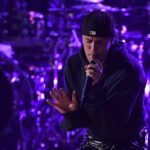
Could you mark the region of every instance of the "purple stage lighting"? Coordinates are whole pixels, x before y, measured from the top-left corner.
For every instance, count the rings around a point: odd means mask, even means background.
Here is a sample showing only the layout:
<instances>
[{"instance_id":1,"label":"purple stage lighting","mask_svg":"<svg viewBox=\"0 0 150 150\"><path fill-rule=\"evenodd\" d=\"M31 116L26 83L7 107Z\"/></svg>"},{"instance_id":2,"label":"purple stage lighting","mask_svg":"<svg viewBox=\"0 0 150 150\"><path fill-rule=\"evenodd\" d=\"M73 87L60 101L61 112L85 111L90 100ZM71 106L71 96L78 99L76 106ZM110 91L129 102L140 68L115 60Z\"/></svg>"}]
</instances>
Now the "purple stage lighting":
<instances>
[{"instance_id":1,"label":"purple stage lighting","mask_svg":"<svg viewBox=\"0 0 150 150\"><path fill-rule=\"evenodd\" d=\"M131 47L131 51L134 52L138 49L138 45L136 44L132 44Z\"/></svg>"},{"instance_id":2,"label":"purple stage lighting","mask_svg":"<svg viewBox=\"0 0 150 150\"><path fill-rule=\"evenodd\" d=\"M58 70L62 70L63 66L63 63L61 61L58 66Z\"/></svg>"},{"instance_id":3,"label":"purple stage lighting","mask_svg":"<svg viewBox=\"0 0 150 150\"><path fill-rule=\"evenodd\" d=\"M12 46L8 44L0 44L0 52L4 53L8 58L12 58L12 57L14 54Z\"/></svg>"},{"instance_id":4,"label":"purple stage lighting","mask_svg":"<svg viewBox=\"0 0 150 150\"><path fill-rule=\"evenodd\" d=\"M122 24L122 28L121 32L122 34L126 33L127 29L127 26L123 25Z\"/></svg>"},{"instance_id":5,"label":"purple stage lighting","mask_svg":"<svg viewBox=\"0 0 150 150\"><path fill-rule=\"evenodd\" d=\"M148 97L149 97L150 91L150 82L148 78L147 83L145 89L145 96Z\"/></svg>"}]
</instances>

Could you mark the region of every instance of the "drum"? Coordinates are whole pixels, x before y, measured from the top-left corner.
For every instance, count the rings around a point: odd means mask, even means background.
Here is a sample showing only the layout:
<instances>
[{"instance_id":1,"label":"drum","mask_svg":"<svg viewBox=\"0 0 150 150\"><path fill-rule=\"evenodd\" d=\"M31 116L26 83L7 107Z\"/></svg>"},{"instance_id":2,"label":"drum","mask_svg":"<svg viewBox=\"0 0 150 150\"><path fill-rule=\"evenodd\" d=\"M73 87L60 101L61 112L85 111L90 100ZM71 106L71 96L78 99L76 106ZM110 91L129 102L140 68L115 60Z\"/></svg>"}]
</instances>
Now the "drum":
<instances>
[{"instance_id":1,"label":"drum","mask_svg":"<svg viewBox=\"0 0 150 150\"><path fill-rule=\"evenodd\" d=\"M2 133L2 132L7 126L9 122L12 115L13 107L13 93L11 85L7 78L3 72L4 71L0 69L0 133Z\"/></svg>"},{"instance_id":2,"label":"drum","mask_svg":"<svg viewBox=\"0 0 150 150\"><path fill-rule=\"evenodd\" d=\"M26 135L27 137L27 132L26 132L28 127L27 124L31 120L30 113L31 102L33 98L33 93L32 86L28 78L27 74L20 69L17 61L12 58L8 58L3 52L0 52L0 149L17 149L17 147L23 147L23 143L20 142L21 139L25 139Z\"/></svg>"}]
</instances>

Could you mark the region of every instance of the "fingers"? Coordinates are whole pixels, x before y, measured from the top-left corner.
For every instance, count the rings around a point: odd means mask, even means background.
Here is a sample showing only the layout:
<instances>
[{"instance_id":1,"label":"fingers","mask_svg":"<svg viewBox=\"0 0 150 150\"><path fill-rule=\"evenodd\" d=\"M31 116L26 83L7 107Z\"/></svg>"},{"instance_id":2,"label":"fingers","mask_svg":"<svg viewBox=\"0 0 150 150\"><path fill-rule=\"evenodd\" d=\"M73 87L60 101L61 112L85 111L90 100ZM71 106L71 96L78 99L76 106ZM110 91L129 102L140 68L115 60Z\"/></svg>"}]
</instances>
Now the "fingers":
<instances>
[{"instance_id":1,"label":"fingers","mask_svg":"<svg viewBox=\"0 0 150 150\"><path fill-rule=\"evenodd\" d=\"M103 66L101 61L97 59L95 61L98 66L102 69L103 69Z\"/></svg>"},{"instance_id":2,"label":"fingers","mask_svg":"<svg viewBox=\"0 0 150 150\"><path fill-rule=\"evenodd\" d=\"M101 74L97 72L92 69L88 69L87 71L86 69L86 75L94 79L98 79L97 78L99 79L101 76Z\"/></svg>"},{"instance_id":3,"label":"fingers","mask_svg":"<svg viewBox=\"0 0 150 150\"><path fill-rule=\"evenodd\" d=\"M89 69L93 69L95 71L99 73L101 73L101 70L97 64L89 64L87 67L87 71Z\"/></svg>"},{"instance_id":4,"label":"fingers","mask_svg":"<svg viewBox=\"0 0 150 150\"><path fill-rule=\"evenodd\" d=\"M51 97L59 103L61 103L61 101L66 102L70 102L69 98L64 89L60 88L62 89L59 89L59 92L57 89L53 88L53 91L50 91L50 93ZM76 103L77 101L76 97L76 93L74 90L72 93L72 102Z\"/></svg>"},{"instance_id":5,"label":"fingers","mask_svg":"<svg viewBox=\"0 0 150 150\"><path fill-rule=\"evenodd\" d=\"M51 92L50 90L50 94L54 100L55 99L57 101L58 101L63 98L61 97L64 96L64 92L63 89L59 89L59 91L55 88L53 88ZM62 94L62 92L63 92L63 93Z\"/></svg>"},{"instance_id":6,"label":"fingers","mask_svg":"<svg viewBox=\"0 0 150 150\"><path fill-rule=\"evenodd\" d=\"M66 97L67 95L64 89L61 88L59 89L62 95L62 96Z\"/></svg>"},{"instance_id":7,"label":"fingers","mask_svg":"<svg viewBox=\"0 0 150 150\"><path fill-rule=\"evenodd\" d=\"M65 113L66 111L63 107L58 104L51 101L52 100L47 99L47 103L54 107L61 113Z\"/></svg>"},{"instance_id":8,"label":"fingers","mask_svg":"<svg viewBox=\"0 0 150 150\"><path fill-rule=\"evenodd\" d=\"M61 88L58 90L54 88L53 87L52 91L49 92L52 98L58 102L59 104L63 104L66 103L67 104L71 102L69 101L71 101L69 97L66 93L64 89Z\"/></svg>"},{"instance_id":9,"label":"fingers","mask_svg":"<svg viewBox=\"0 0 150 150\"><path fill-rule=\"evenodd\" d=\"M51 101L52 100L47 99L47 103L54 107L58 110L60 109L58 104Z\"/></svg>"},{"instance_id":10,"label":"fingers","mask_svg":"<svg viewBox=\"0 0 150 150\"><path fill-rule=\"evenodd\" d=\"M86 71L88 69L92 69L101 74L102 74L103 70L103 68L101 62L98 60L96 64L90 64L85 66Z\"/></svg>"},{"instance_id":11,"label":"fingers","mask_svg":"<svg viewBox=\"0 0 150 150\"><path fill-rule=\"evenodd\" d=\"M47 98L47 103L55 107L57 107L57 104L48 99Z\"/></svg>"},{"instance_id":12,"label":"fingers","mask_svg":"<svg viewBox=\"0 0 150 150\"><path fill-rule=\"evenodd\" d=\"M86 74L87 76L92 78L93 79L92 86L96 84L100 79L101 78L101 74L99 73L98 73L92 69L88 69L87 71L86 69Z\"/></svg>"},{"instance_id":13,"label":"fingers","mask_svg":"<svg viewBox=\"0 0 150 150\"><path fill-rule=\"evenodd\" d=\"M77 104L76 93L74 90L72 93L72 101L63 89L59 89L59 92L57 89L53 89L53 91L50 91L50 95L51 95L53 99L57 101L56 103L51 101L52 100L47 99L47 103L54 107L61 113L65 113L69 111L73 111L77 108Z\"/></svg>"},{"instance_id":14,"label":"fingers","mask_svg":"<svg viewBox=\"0 0 150 150\"><path fill-rule=\"evenodd\" d=\"M50 93L51 97L57 101L61 100L60 99L54 92L50 91Z\"/></svg>"},{"instance_id":15,"label":"fingers","mask_svg":"<svg viewBox=\"0 0 150 150\"><path fill-rule=\"evenodd\" d=\"M55 88L52 89L58 97L61 97L62 96L60 92Z\"/></svg>"},{"instance_id":16,"label":"fingers","mask_svg":"<svg viewBox=\"0 0 150 150\"><path fill-rule=\"evenodd\" d=\"M95 66L91 65L88 65L86 71L85 69L87 77L89 73L90 74L94 74L95 72L96 76L98 74L101 76L103 72L103 70L99 68L99 67L96 63Z\"/></svg>"}]
</instances>

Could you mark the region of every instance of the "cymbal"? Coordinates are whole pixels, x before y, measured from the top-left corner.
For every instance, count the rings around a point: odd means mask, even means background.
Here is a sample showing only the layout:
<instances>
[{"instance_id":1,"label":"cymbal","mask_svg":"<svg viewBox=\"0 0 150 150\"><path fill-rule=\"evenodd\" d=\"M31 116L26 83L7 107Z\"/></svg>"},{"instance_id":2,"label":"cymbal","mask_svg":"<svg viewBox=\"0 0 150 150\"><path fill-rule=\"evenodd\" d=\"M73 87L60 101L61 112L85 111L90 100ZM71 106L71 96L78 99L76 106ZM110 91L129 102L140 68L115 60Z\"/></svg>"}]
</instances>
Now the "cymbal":
<instances>
[{"instance_id":1,"label":"cymbal","mask_svg":"<svg viewBox=\"0 0 150 150\"><path fill-rule=\"evenodd\" d=\"M58 12L63 11L64 12L68 11L72 11L72 8L50 8L49 7L48 12Z\"/></svg>"},{"instance_id":2,"label":"cymbal","mask_svg":"<svg viewBox=\"0 0 150 150\"><path fill-rule=\"evenodd\" d=\"M73 9L80 10L86 10L88 13L90 9L90 12L92 10L99 9L105 11L116 12L120 12L120 8L114 7L109 6L101 4L101 3L97 4L89 4L91 5L87 4L81 5L76 5L72 6Z\"/></svg>"},{"instance_id":3,"label":"cymbal","mask_svg":"<svg viewBox=\"0 0 150 150\"><path fill-rule=\"evenodd\" d=\"M102 11L117 12L129 12L138 10L143 9L150 11L148 10L150 10L150 6L146 6L142 7L144 6L132 8L124 8L114 7L102 4L103 3L97 3L93 4L85 4L81 5L83 4L79 5L75 5L70 8L77 10L81 10L88 11L89 13L89 9L91 11L97 9L104 10Z\"/></svg>"},{"instance_id":4,"label":"cymbal","mask_svg":"<svg viewBox=\"0 0 150 150\"><path fill-rule=\"evenodd\" d=\"M127 31L124 35L125 38L128 39L130 38L135 39L142 39L142 33L138 30L134 30L136 31Z\"/></svg>"},{"instance_id":5,"label":"cymbal","mask_svg":"<svg viewBox=\"0 0 150 150\"><path fill-rule=\"evenodd\" d=\"M98 3L105 1L103 0L77 0L80 1L85 2Z\"/></svg>"},{"instance_id":6,"label":"cymbal","mask_svg":"<svg viewBox=\"0 0 150 150\"><path fill-rule=\"evenodd\" d=\"M92 4L87 4L73 5L69 8L50 8L49 7L48 12L52 12L56 13L57 11L57 13L64 12L72 12L76 10L77 11L84 11L88 12L93 10L98 9L105 11L114 12L127 12L139 9L145 9L150 10L150 7L144 7L128 8L124 8L114 7L102 4L103 3L98 3L98 1L102 1L101 2L104 0L95 0L96 1ZM83 1L89 2L91 1L92 3L92 0L82 0ZM81 0L77 0L80 1L81 1ZM95 2L97 1L97 3Z\"/></svg>"}]
</instances>

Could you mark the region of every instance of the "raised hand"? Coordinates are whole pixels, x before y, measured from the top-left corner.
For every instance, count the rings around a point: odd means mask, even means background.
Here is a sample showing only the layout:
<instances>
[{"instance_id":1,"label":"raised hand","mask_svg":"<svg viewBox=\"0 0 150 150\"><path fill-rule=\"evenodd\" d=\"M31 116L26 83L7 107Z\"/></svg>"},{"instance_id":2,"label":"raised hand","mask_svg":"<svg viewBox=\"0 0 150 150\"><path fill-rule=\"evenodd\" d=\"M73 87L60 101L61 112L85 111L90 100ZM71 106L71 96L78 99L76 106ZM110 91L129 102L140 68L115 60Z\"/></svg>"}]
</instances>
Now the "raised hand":
<instances>
[{"instance_id":1,"label":"raised hand","mask_svg":"<svg viewBox=\"0 0 150 150\"><path fill-rule=\"evenodd\" d=\"M63 88L62 90L62 88L58 90L55 88L53 88L51 92L50 90L50 94L52 97L56 102L52 102L51 100L47 99L47 102L52 106L56 108L60 113L64 114L68 112L73 111L77 109L78 103L76 97L76 93L74 90L72 93L72 99L69 98L69 97L64 90Z\"/></svg>"}]
</instances>

